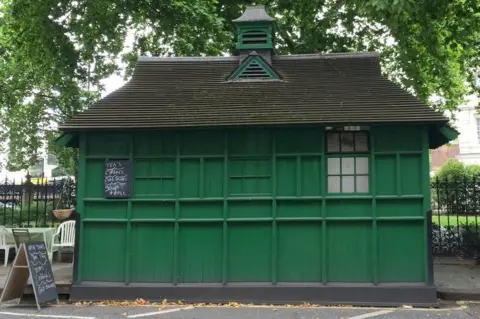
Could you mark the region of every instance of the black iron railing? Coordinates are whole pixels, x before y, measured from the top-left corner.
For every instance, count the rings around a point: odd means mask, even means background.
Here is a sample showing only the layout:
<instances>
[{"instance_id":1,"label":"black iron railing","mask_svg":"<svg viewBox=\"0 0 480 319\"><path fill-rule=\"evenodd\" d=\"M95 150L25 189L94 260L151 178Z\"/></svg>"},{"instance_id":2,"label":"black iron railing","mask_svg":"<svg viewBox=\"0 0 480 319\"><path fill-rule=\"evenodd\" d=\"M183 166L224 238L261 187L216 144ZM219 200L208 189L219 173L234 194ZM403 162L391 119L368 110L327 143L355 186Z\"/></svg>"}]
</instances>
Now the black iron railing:
<instances>
[{"instance_id":1,"label":"black iron railing","mask_svg":"<svg viewBox=\"0 0 480 319\"><path fill-rule=\"evenodd\" d=\"M53 226L58 222L54 216L52 211L56 208L69 208L75 204L75 182L70 178L46 180L42 178L37 181L31 181L30 179L18 180L0 180L0 225L18 227L42 227Z\"/></svg>"},{"instance_id":2,"label":"black iron railing","mask_svg":"<svg viewBox=\"0 0 480 319\"><path fill-rule=\"evenodd\" d=\"M478 257L480 250L480 178L446 179L441 179L434 177L431 181L432 219L432 237L433 253L436 255L460 255L464 257Z\"/></svg>"}]
</instances>

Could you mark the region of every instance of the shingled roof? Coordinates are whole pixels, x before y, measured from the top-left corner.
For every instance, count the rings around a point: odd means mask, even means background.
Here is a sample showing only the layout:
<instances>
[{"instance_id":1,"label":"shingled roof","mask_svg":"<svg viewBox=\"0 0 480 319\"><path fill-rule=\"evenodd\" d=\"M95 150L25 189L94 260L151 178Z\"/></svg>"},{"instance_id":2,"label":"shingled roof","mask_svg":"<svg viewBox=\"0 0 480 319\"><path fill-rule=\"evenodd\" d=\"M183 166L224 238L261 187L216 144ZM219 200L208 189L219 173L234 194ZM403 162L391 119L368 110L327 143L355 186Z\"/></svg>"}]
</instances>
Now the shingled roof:
<instances>
[{"instance_id":1,"label":"shingled roof","mask_svg":"<svg viewBox=\"0 0 480 319\"><path fill-rule=\"evenodd\" d=\"M442 124L449 120L404 90L381 74L378 53L341 53L337 54L316 54L281 56L272 56L271 65L281 76L281 80L251 81L228 81L228 77L239 65L240 57L180 57L170 58L140 57L131 80L122 87L97 102L85 111L76 115L60 126L63 131L75 131L87 129L142 128L171 128L259 125L329 124L342 123L360 124L421 122Z\"/></svg>"}]
</instances>

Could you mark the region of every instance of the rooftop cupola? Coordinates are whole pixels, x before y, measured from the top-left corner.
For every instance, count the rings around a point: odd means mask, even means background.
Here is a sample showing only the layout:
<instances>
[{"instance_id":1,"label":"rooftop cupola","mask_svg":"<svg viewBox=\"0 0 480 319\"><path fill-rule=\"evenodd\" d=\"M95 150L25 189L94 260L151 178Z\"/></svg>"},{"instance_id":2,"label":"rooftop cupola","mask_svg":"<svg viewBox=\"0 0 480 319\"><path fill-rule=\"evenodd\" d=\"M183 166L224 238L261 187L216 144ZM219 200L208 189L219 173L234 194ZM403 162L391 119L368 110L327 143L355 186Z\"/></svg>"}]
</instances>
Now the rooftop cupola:
<instances>
[{"instance_id":1,"label":"rooftop cupola","mask_svg":"<svg viewBox=\"0 0 480 319\"><path fill-rule=\"evenodd\" d=\"M236 49L243 53L242 51L263 50L273 51L274 31L275 20L267 14L263 5L256 6L248 6L242 16L232 21L236 27L237 38Z\"/></svg>"}]
</instances>

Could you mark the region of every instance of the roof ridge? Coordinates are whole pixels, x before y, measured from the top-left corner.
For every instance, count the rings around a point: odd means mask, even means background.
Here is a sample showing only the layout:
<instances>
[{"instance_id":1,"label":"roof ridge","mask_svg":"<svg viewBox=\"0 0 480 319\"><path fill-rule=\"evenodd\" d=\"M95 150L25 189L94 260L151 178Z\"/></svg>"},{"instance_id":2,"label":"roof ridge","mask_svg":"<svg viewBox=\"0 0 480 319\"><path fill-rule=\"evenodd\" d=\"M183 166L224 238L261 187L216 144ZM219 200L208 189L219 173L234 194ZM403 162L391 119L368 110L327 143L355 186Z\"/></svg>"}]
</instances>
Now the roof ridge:
<instances>
[{"instance_id":1,"label":"roof ridge","mask_svg":"<svg viewBox=\"0 0 480 319\"><path fill-rule=\"evenodd\" d=\"M367 51L365 52L340 52L326 53L304 54L297 54L287 55L273 56L272 59L329 59L352 58L367 58L378 57L381 55L377 52L373 52Z\"/></svg>"},{"instance_id":2,"label":"roof ridge","mask_svg":"<svg viewBox=\"0 0 480 319\"><path fill-rule=\"evenodd\" d=\"M337 53L327 53L305 54L282 55L278 56L272 56L272 59L280 60L293 59L331 59L354 58L376 58L380 56L380 54L376 52L339 52ZM239 61L241 57L237 56L195 56L187 57L183 56L179 57L161 57L141 56L138 58L138 62L156 62L165 61L188 62L197 61L201 62L210 61Z\"/></svg>"},{"instance_id":3,"label":"roof ridge","mask_svg":"<svg viewBox=\"0 0 480 319\"><path fill-rule=\"evenodd\" d=\"M186 62L199 61L237 61L241 58L238 56L197 56L187 57L183 56L179 57L157 57L145 56L141 56L138 58L138 62L144 62L167 61L182 61Z\"/></svg>"}]
</instances>

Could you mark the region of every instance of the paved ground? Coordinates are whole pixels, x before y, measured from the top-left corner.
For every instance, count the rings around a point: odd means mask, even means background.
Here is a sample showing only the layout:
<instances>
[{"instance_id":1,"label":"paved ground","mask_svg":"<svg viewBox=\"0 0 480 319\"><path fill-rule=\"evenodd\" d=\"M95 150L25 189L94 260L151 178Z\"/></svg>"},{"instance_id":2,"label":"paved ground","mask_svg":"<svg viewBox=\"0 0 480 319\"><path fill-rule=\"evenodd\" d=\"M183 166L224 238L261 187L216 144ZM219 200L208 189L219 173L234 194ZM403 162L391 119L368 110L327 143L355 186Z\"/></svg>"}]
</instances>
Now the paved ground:
<instances>
[{"instance_id":1,"label":"paved ground","mask_svg":"<svg viewBox=\"0 0 480 319\"><path fill-rule=\"evenodd\" d=\"M434 269L435 283L440 294L447 294L454 297L455 295L459 296L463 294L465 297L459 299L468 298L474 296L480 297L480 265L474 265L474 261L462 261L457 259L447 258L438 258L435 260ZM473 298L476 300L480 300L479 298Z\"/></svg>"},{"instance_id":2,"label":"paved ground","mask_svg":"<svg viewBox=\"0 0 480 319\"><path fill-rule=\"evenodd\" d=\"M0 307L0 318L5 319L41 318L60 319L114 319L119 318L124 319L128 318L163 319L291 319L365 319L369 318L380 319L415 319L430 318L453 319L457 318L474 319L480 318L480 304L450 304L437 309L376 308L328 307L317 308L271 307L241 307L237 308L227 307L216 308L212 307L199 307L193 308L174 306L163 308L156 306L121 307L111 306L86 306L64 305L48 307L38 311L34 307L6 306Z\"/></svg>"}]
</instances>

